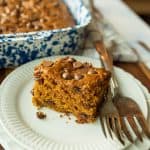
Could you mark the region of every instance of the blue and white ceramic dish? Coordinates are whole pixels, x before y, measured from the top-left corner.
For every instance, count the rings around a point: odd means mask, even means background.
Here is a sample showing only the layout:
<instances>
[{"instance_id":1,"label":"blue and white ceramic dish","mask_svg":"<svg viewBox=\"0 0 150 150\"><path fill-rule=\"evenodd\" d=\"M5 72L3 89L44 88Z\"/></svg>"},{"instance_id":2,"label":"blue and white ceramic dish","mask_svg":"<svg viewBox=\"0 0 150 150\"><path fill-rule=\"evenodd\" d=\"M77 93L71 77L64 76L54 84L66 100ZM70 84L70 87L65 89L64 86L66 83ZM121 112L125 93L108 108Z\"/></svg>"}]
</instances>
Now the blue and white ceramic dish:
<instances>
[{"instance_id":1,"label":"blue and white ceramic dish","mask_svg":"<svg viewBox=\"0 0 150 150\"><path fill-rule=\"evenodd\" d=\"M47 56L56 55L60 55L69 54L73 53L81 47L83 41L84 31L85 27L88 25L91 20L90 12L86 9L81 0L77 0L73 1L69 0L64 0L64 1L68 7L73 16L76 21L76 25L74 27L70 27L62 29L43 31L25 33L9 34L0 34L0 68L3 68L17 66L24 63L28 62L28 61Z\"/></svg>"}]
</instances>

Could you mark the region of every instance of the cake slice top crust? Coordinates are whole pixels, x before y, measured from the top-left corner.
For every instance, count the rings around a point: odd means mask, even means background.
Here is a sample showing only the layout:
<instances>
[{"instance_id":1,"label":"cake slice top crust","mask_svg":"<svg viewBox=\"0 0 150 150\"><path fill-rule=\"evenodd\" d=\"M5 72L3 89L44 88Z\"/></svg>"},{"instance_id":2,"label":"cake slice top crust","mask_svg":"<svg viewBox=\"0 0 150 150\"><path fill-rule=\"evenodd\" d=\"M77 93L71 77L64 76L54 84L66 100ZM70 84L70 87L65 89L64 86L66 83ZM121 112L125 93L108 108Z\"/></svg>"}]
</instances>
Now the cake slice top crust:
<instances>
[{"instance_id":1,"label":"cake slice top crust","mask_svg":"<svg viewBox=\"0 0 150 150\"><path fill-rule=\"evenodd\" d=\"M36 68L35 66L34 75L35 79L39 80L40 79L44 79L48 80L49 79L53 79L57 78L57 82L61 83L62 82L66 84L67 85L73 84L73 85L77 84L84 85L90 85L97 82L97 81L101 81L103 83L106 79L107 81L110 79L111 73L102 68L97 68L93 67L91 63L85 62L84 63L80 62L73 58L69 57L65 57L60 59L59 59L54 62L46 60L42 61Z\"/></svg>"}]
</instances>

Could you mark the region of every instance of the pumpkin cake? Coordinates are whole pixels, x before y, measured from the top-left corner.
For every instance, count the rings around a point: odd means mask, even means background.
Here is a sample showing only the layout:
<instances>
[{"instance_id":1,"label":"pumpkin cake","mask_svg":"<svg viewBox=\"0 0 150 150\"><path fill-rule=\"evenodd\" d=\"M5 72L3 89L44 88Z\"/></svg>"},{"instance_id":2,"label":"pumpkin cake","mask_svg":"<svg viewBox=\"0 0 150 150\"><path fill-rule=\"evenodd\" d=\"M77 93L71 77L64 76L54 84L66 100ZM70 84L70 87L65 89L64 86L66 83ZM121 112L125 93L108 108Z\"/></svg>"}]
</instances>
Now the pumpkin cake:
<instances>
[{"instance_id":1,"label":"pumpkin cake","mask_svg":"<svg viewBox=\"0 0 150 150\"><path fill-rule=\"evenodd\" d=\"M33 104L37 107L46 107L51 108L59 112L70 113L76 116L78 123L86 123L95 121L96 117L97 117L100 105L102 103L104 94L107 90L108 86L109 86L110 72L109 72L102 68L94 68L91 64L86 62L82 63L70 57L66 57L56 60L55 62L44 60L42 63L35 67L34 74L35 81L34 86L32 92L33 95L32 100Z\"/></svg>"},{"instance_id":2,"label":"pumpkin cake","mask_svg":"<svg viewBox=\"0 0 150 150\"><path fill-rule=\"evenodd\" d=\"M58 29L75 26L75 22L73 17L70 13L65 3L61 0L0 0L0 34L15 33L24 32L28 32L46 30Z\"/></svg>"}]
</instances>

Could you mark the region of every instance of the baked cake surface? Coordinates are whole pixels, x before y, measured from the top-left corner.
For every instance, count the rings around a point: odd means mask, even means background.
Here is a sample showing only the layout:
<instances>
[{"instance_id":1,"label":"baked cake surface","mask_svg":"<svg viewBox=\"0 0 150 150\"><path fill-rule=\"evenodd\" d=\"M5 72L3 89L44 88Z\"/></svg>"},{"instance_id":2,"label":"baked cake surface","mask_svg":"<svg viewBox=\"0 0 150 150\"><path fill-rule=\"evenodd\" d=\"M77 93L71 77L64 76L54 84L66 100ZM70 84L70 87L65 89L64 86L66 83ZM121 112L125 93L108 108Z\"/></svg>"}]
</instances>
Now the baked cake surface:
<instances>
[{"instance_id":1,"label":"baked cake surface","mask_svg":"<svg viewBox=\"0 0 150 150\"><path fill-rule=\"evenodd\" d=\"M33 89L33 96L32 101L35 106L40 107L47 107L55 109L56 111L74 114L77 118L77 122L81 123L92 122L96 119L98 112L100 104L102 103L104 94L108 88L110 76L110 72L107 71L101 68L94 68L91 64L87 63L82 63L74 59L75 58L66 57L55 61L55 62L45 60L40 64L36 68L35 66L34 75L35 81Z\"/></svg>"},{"instance_id":2,"label":"baked cake surface","mask_svg":"<svg viewBox=\"0 0 150 150\"><path fill-rule=\"evenodd\" d=\"M67 7L62 0L0 0L0 34L11 33L24 32L37 31L44 30L59 29L72 26L75 25L74 19L73 18L67 8Z\"/></svg>"}]
</instances>

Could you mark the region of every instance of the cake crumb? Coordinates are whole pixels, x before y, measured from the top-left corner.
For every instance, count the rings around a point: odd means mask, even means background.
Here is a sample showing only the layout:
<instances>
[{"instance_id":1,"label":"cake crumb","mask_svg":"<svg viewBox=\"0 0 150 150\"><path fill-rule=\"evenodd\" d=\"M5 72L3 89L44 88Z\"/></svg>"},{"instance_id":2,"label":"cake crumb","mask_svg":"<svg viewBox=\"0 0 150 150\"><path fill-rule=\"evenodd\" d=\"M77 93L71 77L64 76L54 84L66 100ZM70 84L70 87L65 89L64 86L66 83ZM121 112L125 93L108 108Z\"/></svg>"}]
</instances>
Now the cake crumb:
<instances>
[{"instance_id":1,"label":"cake crumb","mask_svg":"<svg viewBox=\"0 0 150 150\"><path fill-rule=\"evenodd\" d=\"M78 120L80 119L74 121L77 123L80 124L88 123L84 120Z\"/></svg>"},{"instance_id":2,"label":"cake crumb","mask_svg":"<svg viewBox=\"0 0 150 150\"><path fill-rule=\"evenodd\" d=\"M37 107L37 110L39 110L43 107L38 106L40 107Z\"/></svg>"},{"instance_id":3,"label":"cake crumb","mask_svg":"<svg viewBox=\"0 0 150 150\"><path fill-rule=\"evenodd\" d=\"M36 112L36 114L37 118L41 119L45 119L46 118L46 114L40 111Z\"/></svg>"},{"instance_id":4,"label":"cake crumb","mask_svg":"<svg viewBox=\"0 0 150 150\"><path fill-rule=\"evenodd\" d=\"M64 117L62 116L64 115L60 114L60 118Z\"/></svg>"},{"instance_id":5,"label":"cake crumb","mask_svg":"<svg viewBox=\"0 0 150 150\"><path fill-rule=\"evenodd\" d=\"M67 112L63 115L70 116L70 113Z\"/></svg>"}]
</instances>

